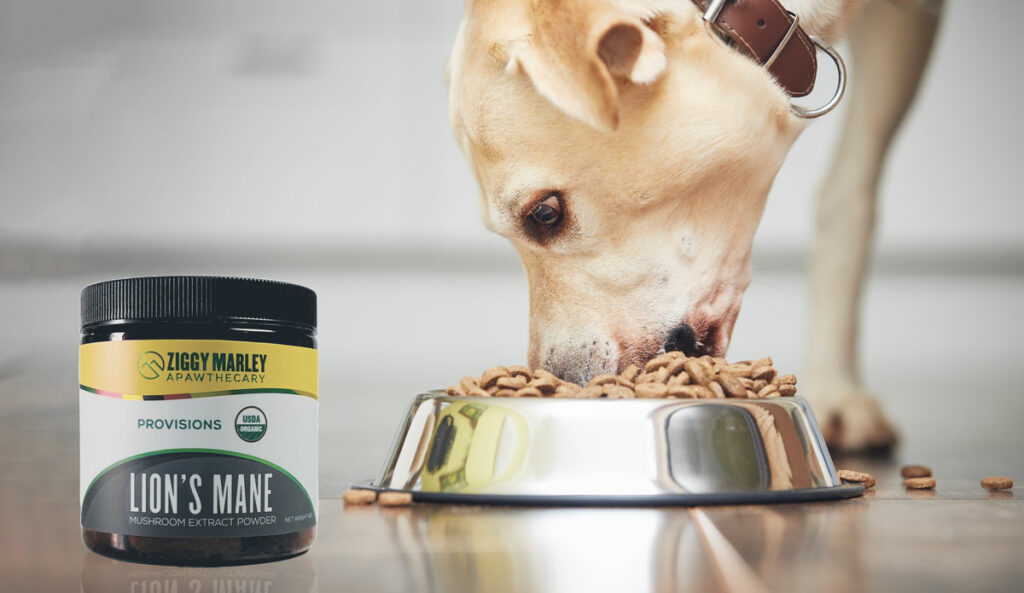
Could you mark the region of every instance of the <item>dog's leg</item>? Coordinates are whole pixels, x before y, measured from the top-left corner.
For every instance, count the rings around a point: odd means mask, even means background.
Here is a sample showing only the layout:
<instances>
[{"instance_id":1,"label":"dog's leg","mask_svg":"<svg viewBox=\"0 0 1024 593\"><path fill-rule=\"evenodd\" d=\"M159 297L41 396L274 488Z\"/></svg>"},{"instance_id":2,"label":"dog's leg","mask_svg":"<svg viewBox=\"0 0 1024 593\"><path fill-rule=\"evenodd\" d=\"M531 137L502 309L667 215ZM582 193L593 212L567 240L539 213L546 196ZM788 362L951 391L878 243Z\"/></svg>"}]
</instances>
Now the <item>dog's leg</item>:
<instances>
[{"instance_id":1,"label":"dog's leg","mask_svg":"<svg viewBox=\"0 0 1024 593\"><path fill-rule=\"evenodd\" d=\"M861 386L858 359L858 322L860 298L872 241L878 181L891 140L912 101L932 47L942 6L942 0L868 1L849 34L853 63L847 117L834 161L817 199L817 234L811 262L811 309L807 390L829 445L848 451L885 447L895 442L895 434L875 398Z\"/></svg>"}]
</instances>

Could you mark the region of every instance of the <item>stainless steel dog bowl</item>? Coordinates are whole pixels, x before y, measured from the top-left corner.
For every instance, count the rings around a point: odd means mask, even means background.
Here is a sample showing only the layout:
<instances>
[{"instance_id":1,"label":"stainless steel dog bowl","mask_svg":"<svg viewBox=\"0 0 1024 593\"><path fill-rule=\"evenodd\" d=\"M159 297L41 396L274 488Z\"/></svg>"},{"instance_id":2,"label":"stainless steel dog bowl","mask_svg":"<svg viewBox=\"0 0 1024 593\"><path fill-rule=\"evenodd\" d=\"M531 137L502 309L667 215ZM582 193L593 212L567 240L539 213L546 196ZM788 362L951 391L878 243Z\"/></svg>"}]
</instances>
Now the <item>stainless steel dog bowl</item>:
<instances>
[{"instance_id":1,"label":"stainless steel dog bowl","mask_svg":"<svg viewBox=\"0 0 1024 593\"><path fill-rule=\"evenodd\" d=\"M639 399L634 400L460 397L433 392L416 396L400 428L379 477L356 487L410 492L417 501L505 504L583 505L685 505L806 501L844 498L861 494L863 486L840 483L808 403L800 398L697 400Z\"/></svg>"}]
</instances>

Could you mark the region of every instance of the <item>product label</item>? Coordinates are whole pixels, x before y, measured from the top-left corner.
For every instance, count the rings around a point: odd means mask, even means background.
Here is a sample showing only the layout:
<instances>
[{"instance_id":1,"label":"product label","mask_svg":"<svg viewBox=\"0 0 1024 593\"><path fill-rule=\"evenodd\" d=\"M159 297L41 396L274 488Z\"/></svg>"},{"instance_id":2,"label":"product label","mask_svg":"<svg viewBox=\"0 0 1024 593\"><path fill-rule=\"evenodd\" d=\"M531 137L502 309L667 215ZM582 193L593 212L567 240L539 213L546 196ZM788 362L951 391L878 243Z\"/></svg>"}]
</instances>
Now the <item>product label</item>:
<instances>
[{"instance_id":1,"label":"product label","mask_svg":"<svg viewBox=\"0 0 1024 593\"><path fill-rule=\"evenodd\" d=\"M98 531L143 536L193 538L247 537L290 533L316 525L317 501L317 353L315 349L264 343L214 340L131 340L87 344L80 347L80 413L82 526Z\"/></svg>"}]
</instances>

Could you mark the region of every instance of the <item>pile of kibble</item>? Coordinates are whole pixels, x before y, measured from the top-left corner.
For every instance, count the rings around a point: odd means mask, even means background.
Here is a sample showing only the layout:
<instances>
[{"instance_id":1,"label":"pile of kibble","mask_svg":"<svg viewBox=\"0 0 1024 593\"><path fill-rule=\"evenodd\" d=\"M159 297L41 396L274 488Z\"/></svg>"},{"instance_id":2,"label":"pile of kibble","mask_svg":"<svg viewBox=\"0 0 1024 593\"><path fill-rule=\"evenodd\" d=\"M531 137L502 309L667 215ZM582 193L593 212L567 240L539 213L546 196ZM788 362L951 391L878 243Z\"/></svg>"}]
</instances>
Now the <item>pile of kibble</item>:
<instances>
[{"instance_id":1,"label":"pile of kibble","mask_svg":"<svg viewBox=\"0 0 1024 593\"><path fill-rule=\"evenodd\" d=\"M544 369L531 370L523 366L498 366L488 369L479 377L467 376L447 390L447 395L489 397L530 397L627 399L640 398L695 399L734 398L770 398L796 395L796 376L778 374L770 357L731 363L722 358L703 357L688 357L680 352L668 352L650 360L642 369L632 364L619 375L603 374L594 377L584 386L562 380Z\"/></svg>"}]
</instances>

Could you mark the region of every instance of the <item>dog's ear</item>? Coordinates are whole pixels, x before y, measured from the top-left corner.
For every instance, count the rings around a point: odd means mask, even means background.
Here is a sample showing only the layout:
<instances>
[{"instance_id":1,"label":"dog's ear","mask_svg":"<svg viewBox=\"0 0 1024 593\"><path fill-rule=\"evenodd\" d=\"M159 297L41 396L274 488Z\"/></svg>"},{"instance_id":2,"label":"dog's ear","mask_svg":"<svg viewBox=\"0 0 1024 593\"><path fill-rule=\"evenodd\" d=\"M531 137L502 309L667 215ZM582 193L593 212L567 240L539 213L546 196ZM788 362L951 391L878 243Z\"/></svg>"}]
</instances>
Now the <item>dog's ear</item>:
<instances>
[{"instance_id":1,"label":"dog's ear","mask_svg":"<svg viewBox=\"0 0 1024 593\"><path fill-rule=\"evenodd\" d=\"M653 83L664 71L666 64L664 43L658 35L639 18L625 13L607 0L537 0L531 4L532 36L510 47L508 68L522 70L531 80L537 91L564 112L598 128L611 131L617 128L619 121L619 105L617 79L639 84Z\"/></svg>"}]
</instances>

